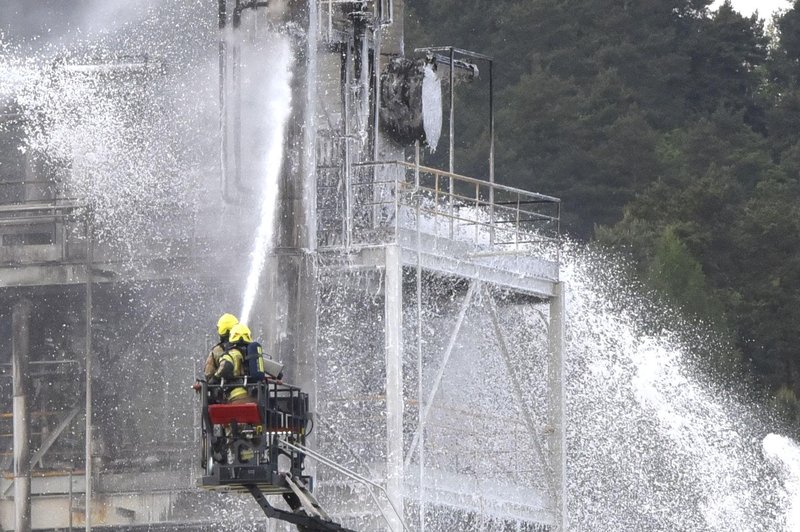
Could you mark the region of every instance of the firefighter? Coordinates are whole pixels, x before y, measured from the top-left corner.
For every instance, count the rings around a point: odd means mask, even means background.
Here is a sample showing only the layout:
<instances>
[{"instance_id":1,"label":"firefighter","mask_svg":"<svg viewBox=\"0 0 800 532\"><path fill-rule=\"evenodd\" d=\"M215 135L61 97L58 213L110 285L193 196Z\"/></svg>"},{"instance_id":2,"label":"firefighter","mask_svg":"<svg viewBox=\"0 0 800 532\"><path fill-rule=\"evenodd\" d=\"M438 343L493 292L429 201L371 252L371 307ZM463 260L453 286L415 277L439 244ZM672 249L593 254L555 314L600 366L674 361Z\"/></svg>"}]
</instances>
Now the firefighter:
<instances>
[{"instance_id":1,"label":"firefighter","mask_svg":"<svg viewBox=\"0 0 800 532\"><path fill-rule=\"evenodd\" d=\"M242 378L246 375L245 358L248 344L252 342L251 333L248 327L241 323L237 323L230 330L228 349L224 353L220 359L219 367L214 376L217 379L222 379L226 382L231 382ZM234 385L227 390L227 403L236 404L255 402L244 387Z\"/></svg>"},{"instance_id":2,"label":"firefighter","mask_svg":"<svg viewBox=\"0 0 800 532\"><path fill-rule=\"evenodd\" d=\"M217 329L219 336L219 341L211 350L207 357L204 370L204 374L207 382L213 382L214 376L219 368L220 360L228 348L229 337L232 327L238 324L238 319L233 315L229 313L222 314L217 322Z\"/></svg>"}]
</instances>

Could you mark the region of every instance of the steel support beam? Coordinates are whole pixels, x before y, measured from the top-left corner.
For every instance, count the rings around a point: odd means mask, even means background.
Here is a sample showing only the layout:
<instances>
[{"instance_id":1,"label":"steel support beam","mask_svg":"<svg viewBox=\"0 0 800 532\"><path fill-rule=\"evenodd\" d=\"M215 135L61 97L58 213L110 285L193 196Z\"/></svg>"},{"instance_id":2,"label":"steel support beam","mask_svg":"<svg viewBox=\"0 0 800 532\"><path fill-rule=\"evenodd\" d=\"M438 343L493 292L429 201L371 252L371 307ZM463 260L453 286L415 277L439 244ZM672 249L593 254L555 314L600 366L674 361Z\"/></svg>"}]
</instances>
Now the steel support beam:
<instances>
[{"instance_id":1,"label":"steel support beam","mask_svg":"<svg viewBox=\"0 0 800 532\"><path fill-rule=\"evenodd\" d=\"M566 384L565 361L566 350L565 331L566 317L565 294L565 285L562 281L555 285L555 295L550 301L550 319L548 332L549 342L549 365L548 369L549 387L551 393L549 415L549 423L553 430L550 436L551 466L553 473L555 496L555 531L562 532L568 530L567 486L566 479Z\"/></svg>"},{"instance_id":2,"label":"steel support beam","mask_svg":"<svg viewBox=\"0 0 800 532\"><path fill-rule=\"evenodd\" d=\"M80 411L80 407L78 405L68 412L64 419L61 420L55 429L50 432L47 438L33 455L30 462L33 464L39 463L39 467L42 467L43 463L43 457L63 432L71 423L74 418Z\"/></svg>"},{"instance_id":3,"label":"steel support beam","mask_svg":"<svg viewBox=\"0 0 800 532\"><path fill-rule=\"evenodd\" d=\"M31 303L25 299L14 305L12 317L12 365L13 387L13 439L14 475L15 530L19 532L29 532L31 528L31 499L30 414L27 403L28 381L28 365L30 353L30 329Z\"/></svg>"},{"instance_id":4,"label":"steel support beam","mask_svg":"<svg viewBox=\"0 0 800 532\"><path fill-rule=\"evenodd\" d=\"M92 442L92 328L93 305L92 298L94 238L92 214L89 213L86 223L87 251L86 262L85 303L85 466L85 532L91 531L92 525Z\"/></svg>"},{"instance_id":5,"label":"steel support beam","mask_svg":"<svg viewBox=\"0 0 800 532\"><path fill-rule=\"evenodd\" d=\"M317 338L316 311L317 289L316 220L316 204L317 26L317 2L309 0L286 3L283 13L283 23L296 23L301 30L292 34L291 42L293 57L291 84L292 108L287 122L276 219L276 231L261 282L263 302L260 306L264 325L264 342L270 355L287 363L287 376L302 387L309 394L310 408L316 411L316 360Z\"/></svg>"},{"instance_id":6,"label":"steel support beam","mask_svg":"<svg viewBox=\"0 0 800 532\"><path fill-rule=\"evenodd\" d=\"M425 421L423 413L423 385L424 361L423 346L422 277L421 254L421 233L420 229L421 215L420 197L416 201L417 251L416 278L416 300L417 310L416 314L417 326L417 348L418 426L414 436L415 440L419 441L418 478L419 532L424 532L425 528L425 458L424 449ZM419 188L419 182L420 141L418 139L415 143L415 189ZM413 441L404 466L408 468L408 460L412 454L415 445ZM438 383L434 383L434 393L438 387ZM456 328L461 328L459 323Z\"/></svg>"},{"instance_id":7,"label":"steel support beam","mask_svg":"<svg viewBox=\"0 0 800 532\"><path fill-rule=\"evenodd\" d=\"M388 245L386 249L385 292L385 355L386 373L387 461L386 465L387 477L386 484L388 497L401 517L403 514L403 487L404 475L403 452L403 383L402 364L403 360L402 295L402 265L400 248L396 245ZM391 529L400 531L402 523L395 518L391 518Z\"/></svg>"},{"instance_id":8,"label":"steel support beam","mask_svg":"<svg viewBox=\"0 0 800 532\"><path fill-rule=\"evenodd\" d=\"M525 405L524 397L522 393L522 386L517 377L513 362L511 358L499 320L494 298L489 288L485 287L484 292L496 339L507 369L513 388L513 392L516 398L524 422L531 436L532 446L539 462L545 470L549 493L555 507L558 496L557 491L557 484L554 480L554 472L540 441L540 435L533 418L530 414L531 407Z\"/></svg>"}]
</instances>

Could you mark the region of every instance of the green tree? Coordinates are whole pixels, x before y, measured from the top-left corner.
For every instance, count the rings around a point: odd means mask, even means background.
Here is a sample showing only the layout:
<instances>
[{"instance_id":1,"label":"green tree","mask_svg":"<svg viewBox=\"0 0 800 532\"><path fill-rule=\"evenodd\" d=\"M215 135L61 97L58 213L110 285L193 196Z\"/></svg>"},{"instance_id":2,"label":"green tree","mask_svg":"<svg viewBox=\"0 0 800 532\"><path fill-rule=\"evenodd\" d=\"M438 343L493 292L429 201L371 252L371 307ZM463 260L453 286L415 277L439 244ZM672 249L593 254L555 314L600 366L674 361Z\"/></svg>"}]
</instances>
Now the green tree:
<instances>
[{"instance_id":1,"label":"green tree","mask_svg":"<svg viewBox=\"0 0 800 532\"><path fill-rule=\"evenodd\" d=\"M698 31L694 32L688 45L691 57L691 70L687 82L687 105L695 112L708 113L713 112L721 105L732 111L744 111L748 123L763 130L763 111L760 107L758 96L761 80L760 67L766 62L768 39L764 33L763 22L755 15L744 17L733 9L729 0L725 0L714 16L703 20Z\"/></svg>"},{"instance_id":2,"label":"green tree","mask_svg":"<svg viewBox=\"0 0 800 532\"><path fill-rule=\"evenodd\" d=\"M758 185L753 195L744 206L743 215L735 228L738 248L742 250L733 264L731 283L740 287L742 296L735 310L740 320L741 337L759 375L773 389L785 385L800 393L800 269L800 184L797 163L787 156L787 162L767 175ZM800 145L794 151L800 153Z\"/></svg>"},{"instance_id":3,"label":"green tree","mask_svg":"<svg viewBox=\"0 0 800 532\"><path fill-rule=\"evenodd\" d=\"M711 321L722 338L730 336L769 394L791 398L800 393L800 211L800 0L775 19L774 41L770 42L759 19L737 13L728 1L712 12L709 0L499 0L492 3L450 0L409 0L412 45L449 44L486 53L496 58L497 179L501 182L562 197L564 225L570 233L630 252L638 266L638 274L664 297L700 319ZM476 113L460 113L457 121L459 171L483 175L487 136L485 120ZM459 109L482 108L484 94L459 92ZM733 368L729 361L711 361Z\"/></svg>"},{"instance_id":4,"label":"green tree","mask_svg":"<svg viewBox=\"0 0 800 532\"><path fill-rule=\"evenodd\" d=\"M682 241L673 227L667 226L655 246L653 257L647 269L647 283L675 305L683 309L690 315L715 321L722 321L723 308L709 284L700 263L693 257L686 244Z\"/></svg>"}]
</instances>

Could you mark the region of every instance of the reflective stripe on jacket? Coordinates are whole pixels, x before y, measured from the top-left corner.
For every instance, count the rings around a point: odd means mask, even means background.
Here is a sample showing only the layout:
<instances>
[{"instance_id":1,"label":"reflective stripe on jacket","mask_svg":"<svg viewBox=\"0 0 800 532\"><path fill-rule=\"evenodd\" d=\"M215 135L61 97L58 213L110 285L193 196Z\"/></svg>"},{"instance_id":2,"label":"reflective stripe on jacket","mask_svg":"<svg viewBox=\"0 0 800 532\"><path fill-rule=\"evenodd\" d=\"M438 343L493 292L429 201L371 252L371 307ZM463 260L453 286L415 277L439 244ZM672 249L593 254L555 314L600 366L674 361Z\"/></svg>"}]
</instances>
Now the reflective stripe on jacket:
<instances>
[{"instance_id":1,"label":"reflective stripe on jacket","mask_svg":"<svg viewBox=\"0 0 800 532\"><path fill-rule=\"evenodd\" d=\"M245 373L244 368L244 357L242 352L237 348L231 348L221 356L219 368L216 375L220 377L224 370L226 363L232 367L232 378L237 379L244 377ZM237 386L228 391L228 400L238 399L247 395L247 390L241 386Z\"/></svg>"}]
</instances>

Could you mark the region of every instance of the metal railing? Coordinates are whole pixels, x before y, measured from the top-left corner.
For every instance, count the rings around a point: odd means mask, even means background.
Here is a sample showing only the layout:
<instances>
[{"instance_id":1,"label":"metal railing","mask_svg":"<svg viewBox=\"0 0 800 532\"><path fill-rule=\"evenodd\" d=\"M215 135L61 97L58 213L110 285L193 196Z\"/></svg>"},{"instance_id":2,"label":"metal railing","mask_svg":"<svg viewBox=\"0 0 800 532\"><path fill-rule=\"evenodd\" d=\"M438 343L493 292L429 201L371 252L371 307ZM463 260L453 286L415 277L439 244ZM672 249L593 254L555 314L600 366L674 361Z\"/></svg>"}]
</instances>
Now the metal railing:
<instances>
[{"instance_id":1,"label":"metal railing","mask_svg":"<svg viewBox=\"0 0 800 532\"><path fill-rule=\"evenodd\" d=\"M338 6L345 6L352 9L360 3L352 0L317 0L317 23L323 37L328 41L332 41L335 30L335 20L338 16L334 13ZM366 2L362 1L361 4L362 10L366 13L372 13L379 25L391 25L394 21L394 0L371 0Z\"/></svg>"},{"instance_id":2,"label":"metal railing","mask_svg":"<svg viewBox=\"0 0 800 532\"><path fill-rule=\"evenodd\" d=\"M59 195L59 187L53 180L39 179L30 179L21 181L4 181L0 182L0 205L15 204L36 201L51 201Z\"/></svg>"},{"instance_id":3,"label":"metal railing","mask_svg":"<svg viewBox=\"0 0 800 532\"><path fill-rule=\"evenodd\" d=\"M0 262L17 261L22 257L13 249L17 248L38 249L33 255L24 255L31 260L62 261L83 258L85 252L77 247L68 245L72 235L85 236L85 216L80 214L84 206L74 199L57 197L57 186L50 181L32 180L26 181L0 183Z\"/></svg>"},{"instance_id":4,"label":"metal railing","mask_svg":"<svg viewBox=\"0 0 800 532\"><path fill-rule=\"evenodd\" d=\"M376 245L394 242L402 230L417 230L435 237L470 243L480 251L526 253L540 251L542 245L556 247L560 237L560 199L404 161L354 163L353 171L346 174L351 181L347 186L331 187L320 192L333 196L324 204L319 204L320 248Z\"/></svg>"}]
</instances>

